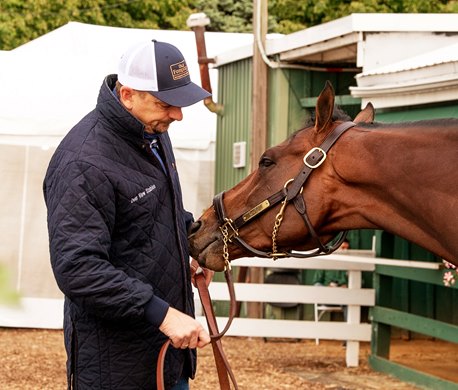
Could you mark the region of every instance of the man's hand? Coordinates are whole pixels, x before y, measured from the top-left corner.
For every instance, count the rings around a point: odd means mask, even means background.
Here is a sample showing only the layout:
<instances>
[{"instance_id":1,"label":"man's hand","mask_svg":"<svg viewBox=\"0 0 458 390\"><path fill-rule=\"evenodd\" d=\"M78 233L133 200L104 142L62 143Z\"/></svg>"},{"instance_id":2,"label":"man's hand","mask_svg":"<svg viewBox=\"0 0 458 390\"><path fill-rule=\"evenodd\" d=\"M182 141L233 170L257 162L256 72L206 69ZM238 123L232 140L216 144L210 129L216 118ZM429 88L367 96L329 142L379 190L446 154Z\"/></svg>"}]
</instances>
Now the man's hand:
<instances>
[{"instance_id":1,"label":"man's hand","mask_svg":"<svg viewBox=\"0 0 458 390\"><path fill-rule=\"evenodd\" d=\"M188 348L192 349L197 348L201 348L210 343L210 337L209 335L198 321L191 317L171 307L170 306L162 323L159 328L165 335L169 337L174 347L184 349Z\"/></svg>"},{"instance_id":2,"label":"man's hand","mask_svg":"<svg viewBox=\"0 0 458 390\"><path fill-rule=\"evenodd\" d=\"M213 277L214 273L215 272L206 268L201 268L196 259L192 259L190 264L191 272L191 280L194 286L195 287L196 287L195 276L197 272L203 272L204 276L205 276L206 286L208 287Z\"/></svg>"}]
</instances>

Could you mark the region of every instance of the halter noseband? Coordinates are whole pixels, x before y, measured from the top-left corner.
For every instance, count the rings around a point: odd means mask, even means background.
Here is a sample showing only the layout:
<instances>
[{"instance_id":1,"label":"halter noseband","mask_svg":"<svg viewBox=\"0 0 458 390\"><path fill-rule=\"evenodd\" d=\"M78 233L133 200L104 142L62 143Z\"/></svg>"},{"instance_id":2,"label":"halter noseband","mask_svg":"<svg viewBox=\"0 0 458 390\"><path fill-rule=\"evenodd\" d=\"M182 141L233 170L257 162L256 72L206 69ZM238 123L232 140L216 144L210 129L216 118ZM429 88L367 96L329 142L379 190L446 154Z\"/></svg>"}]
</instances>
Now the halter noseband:
<instances>
[{"instance_id":1,"label":"halter noseband","mask_svg":"<svg viewBox=\"0 0 458 390\"><path fill-rule=\"evenodd\" d=\"M317 168L325 161L328 151L345 131L357 124L350 122L344 122L337 126L326 138L320 146L312 148L303 158L303 167L296 177L287 181L283 188L234 220L226 216L223 200L224 191L214 197L213 204L220 226L223 237L223 255L226 266L229 266L228 242L234 242L256 256L276 259L282 257L306 258L330 254L340 247L346 236L346 230L337 234L334 245L323 244L315 230L308 216L304 200L301 194L305 183L313 170ZM283 211L291 200L304 221L311 235L317 243L317 249L310 253L277 252L276 237L283 218ZM282 202L280 211L277 215L272 235L272 252L261 251L253 247L240 238L238 230L254 218L278 204Z\"/></svg>"}]
</instances>

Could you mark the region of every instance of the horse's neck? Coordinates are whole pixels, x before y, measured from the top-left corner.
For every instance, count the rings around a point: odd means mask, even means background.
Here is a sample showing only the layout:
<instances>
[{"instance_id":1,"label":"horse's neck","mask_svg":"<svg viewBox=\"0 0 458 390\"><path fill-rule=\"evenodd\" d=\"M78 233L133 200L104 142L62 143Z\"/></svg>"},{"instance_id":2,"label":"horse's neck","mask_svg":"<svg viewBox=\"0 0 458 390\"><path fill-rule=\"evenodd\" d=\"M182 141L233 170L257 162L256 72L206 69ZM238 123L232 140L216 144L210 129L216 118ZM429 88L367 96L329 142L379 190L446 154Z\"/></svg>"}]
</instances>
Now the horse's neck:
<instances>
[{"instance_id":1,"label":"horse's neck","mask_svg":"<svg viewBox=\"0 0 458 390\"><path fill-rule=\"evenodd\" d=\"M456 170L458 163L458 131L453 139L447 132L413 131L406 129L382 129L371 131L355 131L345 138L335 150L335 171L345 183L346 191L338 195L343 207L352 210L354 228L378 228L389 231L416 243L446 258L458 254L458 243L441 245L444 236L451 237L458 224L458 174Z\"/></svg>"},{"instance_id":2,"label":"horse's neck","mask_svg":"<svg viewBox=\"0 0 458 390\"><path fill-rule=\"evenodd\" d=\"M337 144L335 169L347 182L387 191L391 190L399 196L399 189L406 193L418 194L419 190L429 192L438 192L442 194L452 194L456 196L450 179L444 180L444 176L457 177L456 167L458 162L458 127L454 133L454 138L450 137L450 131L432 131L404 129L383 128L369 131L356 131L343 140L342 144Z\"/></svg>"}]
</instances>

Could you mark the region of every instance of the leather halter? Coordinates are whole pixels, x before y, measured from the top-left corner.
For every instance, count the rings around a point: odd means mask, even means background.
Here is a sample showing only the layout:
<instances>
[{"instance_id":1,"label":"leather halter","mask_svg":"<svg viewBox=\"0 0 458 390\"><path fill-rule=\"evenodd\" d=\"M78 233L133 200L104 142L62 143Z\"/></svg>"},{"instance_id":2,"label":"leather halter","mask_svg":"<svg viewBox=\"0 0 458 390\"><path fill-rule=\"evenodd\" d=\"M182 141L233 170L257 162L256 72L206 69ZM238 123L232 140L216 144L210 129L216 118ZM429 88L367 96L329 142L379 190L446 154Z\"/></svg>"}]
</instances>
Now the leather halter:
<instances>
[{"instance_id":1,"label":"leather halter","mask_svg":"<svg viewBox=\"0 0 458 390\"><path fill-rule=\"evenodd\" d=\"M283 189L274 194L234 220L227 217L223 203L224 191L214 197L213 204L220 226L224 238L230 242L234 242L254 255L260 257L264 257L276 259L282 257L286 257L307 258L322 255L330 254L340 247L346 236L347 232L345 231L339 233L334 240L334 244L323 244L320 239L307 214L306 205L302 196L300 196L304 185L313 170L317 168L325 161L328 151L345 131L356 125L355 123L350 121L339 124L325 139L319 147L312 148L303 158L304 163L301 170L295 178L287 181ZM297 211L301 216L311 235L317 243L317 248L313 252L305 253L298 253L289 251L277 252L274 250L270 252L261 251L253 247L240 238L238 230L253 219L276 205L283 200L281 214L288 203L292 201ZM273 237L273 246L275 249L275 243ZM226 263L228 263L228 258L226 258ZM228 257L227 252L224 256Z\"/></svg>"}]
</instances>

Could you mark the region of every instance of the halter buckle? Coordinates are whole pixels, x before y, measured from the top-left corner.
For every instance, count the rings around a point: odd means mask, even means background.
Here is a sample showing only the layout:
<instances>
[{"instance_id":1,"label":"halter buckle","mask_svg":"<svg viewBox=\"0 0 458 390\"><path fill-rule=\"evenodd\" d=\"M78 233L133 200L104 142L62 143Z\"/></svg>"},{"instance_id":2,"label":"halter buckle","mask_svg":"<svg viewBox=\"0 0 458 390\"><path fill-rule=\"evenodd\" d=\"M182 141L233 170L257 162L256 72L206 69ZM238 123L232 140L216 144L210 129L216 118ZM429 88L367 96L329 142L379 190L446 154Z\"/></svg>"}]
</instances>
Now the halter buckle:
<instances>
[{"instance_id":1,"label":"halter buckle","mask_svg":"<svg viewBox=\"0 0 458 390\"><path fill-rule=\"evenodd\" d=\"M304 156L303 161L305 165L311 169L314 169L318 167L325 161L327 156L326 152L322 149L318 147L314 147ZM315 165L310 164L307 160L307 158L311 156L311 155L316 152L317 152L321 153L322 157L315 163Z\"/></svg>"},{"instance_id":2,"label":"halter buckle","mask_svg":"<svg viewBox=\"0 0 458 390\"><path fill-rule=\"evenodd\" d=\"M238 236L239 234L237 229L232 225L233 221L233 220L229 218L225 218L224 220L225 222L221 227L220 225L220 229L223 233L223 235L226 235L229 242L232 242L231 239L234 236ZM230 228L230 232L229 230L228 228Z\"/></svg>"}]
</instances>

